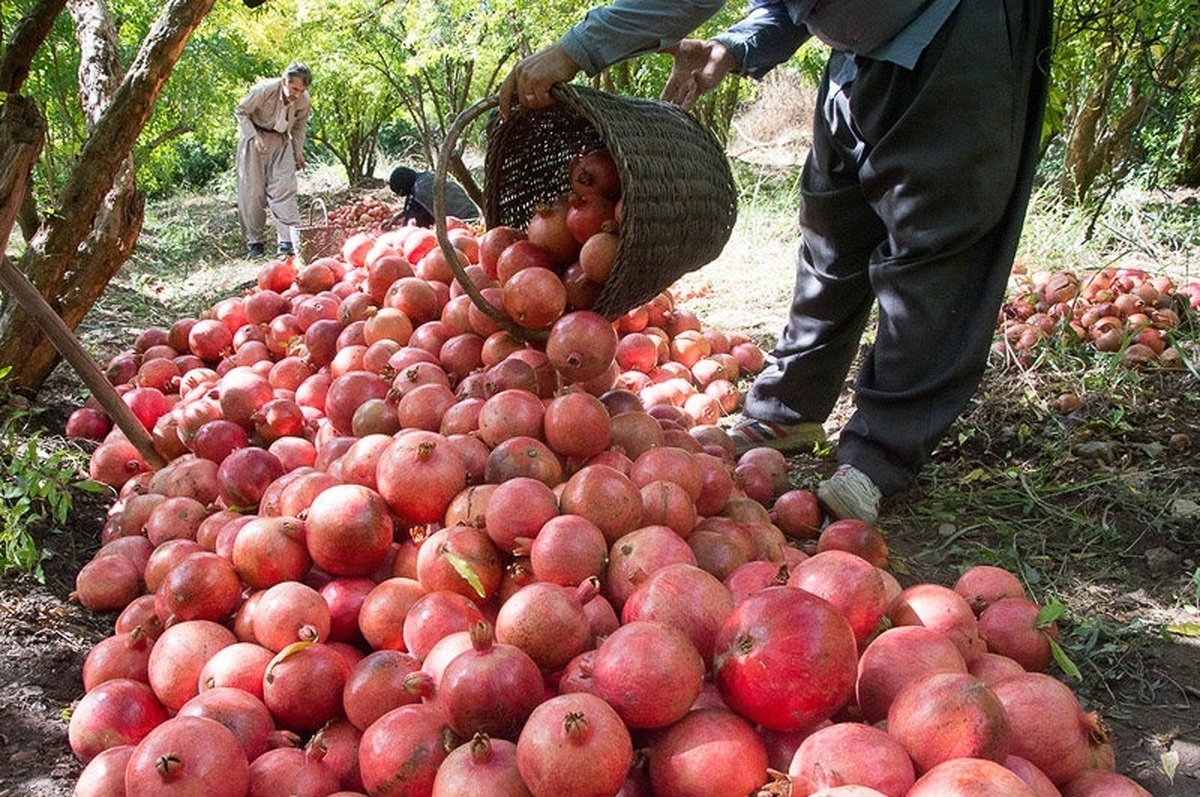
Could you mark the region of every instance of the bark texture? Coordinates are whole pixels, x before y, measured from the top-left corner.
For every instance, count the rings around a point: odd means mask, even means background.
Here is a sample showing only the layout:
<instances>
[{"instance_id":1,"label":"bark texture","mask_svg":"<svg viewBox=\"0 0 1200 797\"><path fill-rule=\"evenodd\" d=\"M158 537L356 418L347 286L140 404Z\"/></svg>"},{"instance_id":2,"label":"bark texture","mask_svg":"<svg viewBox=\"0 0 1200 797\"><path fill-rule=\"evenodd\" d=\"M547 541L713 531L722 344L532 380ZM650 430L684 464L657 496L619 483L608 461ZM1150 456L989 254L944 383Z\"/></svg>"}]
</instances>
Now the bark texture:
<instances>
[{"instance_id":1,"label":"bark texture","mask_svg":"<svg viewBox=\"0 0 1200 797\"><path fill-rule=\"evenodd\" d=\"M71 329L75 327L93 305L121 264L127 260L142 227L145 200L134 184L130 153L189 37L212 7L214 0L173 0L165 6L122 79L110 12L104 0L72 0L71 7L83 53L80 70L81 92L91 129L76 165L60 191L53 212L34 237L19 266ZM11 381L35 392L50 374L60 356L44 335L29 333L36 328L14 301L0 306L0 361L12 365Z\"/></svg>"}]
</instances>

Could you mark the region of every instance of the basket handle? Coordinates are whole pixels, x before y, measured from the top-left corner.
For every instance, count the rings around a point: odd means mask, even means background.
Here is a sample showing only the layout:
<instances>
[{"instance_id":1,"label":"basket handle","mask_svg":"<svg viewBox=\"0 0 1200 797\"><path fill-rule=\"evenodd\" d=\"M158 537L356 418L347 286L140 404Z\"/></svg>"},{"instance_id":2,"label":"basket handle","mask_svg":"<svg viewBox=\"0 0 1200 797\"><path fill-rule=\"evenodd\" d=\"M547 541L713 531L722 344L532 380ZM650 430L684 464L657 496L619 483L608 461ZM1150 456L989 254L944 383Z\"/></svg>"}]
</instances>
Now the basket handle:
<instances>
[{"instance_id":1,"label":"basket handle","mask_svg":"<svg viewBox=\"0 0 1200 797\"><path fill-rule=\"evenodd\" d=\"M319 197L315 197L310 203L309 212L309 227L315 226L313 220L314 210L319 209L321 216L322 226L329 226L327 210L326 205L323 199Z\"/></svg>"},{"instance_id":2,"label":"basket handle","mask_svg":"<svg viewBox=\"0 0 1200 797\"><path fill-rule=\"evenodd\" d=\"M448 168L459 136L478 117L499 104L499 96L491 96L481 99L460 113L448 130L437 159L433 188L435 231L438 242L447 263L465 292L476 306L503 329L515 338L522 341L543 340L547 337L547 330L535 330L522 327L514 322L509 316L489 302L469 277L459 262L453 246L448 237L446 203L446 185Z\"/></svg>"}]
</instances>

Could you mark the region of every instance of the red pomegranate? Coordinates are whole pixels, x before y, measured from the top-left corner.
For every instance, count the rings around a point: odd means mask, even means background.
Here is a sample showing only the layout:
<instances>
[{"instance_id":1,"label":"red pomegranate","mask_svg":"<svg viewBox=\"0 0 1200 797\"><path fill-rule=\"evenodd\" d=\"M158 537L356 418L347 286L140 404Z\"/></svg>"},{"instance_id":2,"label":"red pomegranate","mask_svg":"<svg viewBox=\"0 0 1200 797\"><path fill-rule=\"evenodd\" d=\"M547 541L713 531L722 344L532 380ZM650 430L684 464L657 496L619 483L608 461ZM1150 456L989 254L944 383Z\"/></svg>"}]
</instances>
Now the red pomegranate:
<instances>
[{"instance_id":1,"label":"red pomegranate","mask_svg":"<svg viewBox=\"0 0 1200 797\"><path fill-rule=\"evenodd\" d=\"M830 603L795 587L770 587L746 598L729 616L715 640L713 674L722 697L733 710L755 723L777 730L793 730L813 725L832 716L852 699L856 674L857 649L850 623Z\"/></svg>"}]
</instances>

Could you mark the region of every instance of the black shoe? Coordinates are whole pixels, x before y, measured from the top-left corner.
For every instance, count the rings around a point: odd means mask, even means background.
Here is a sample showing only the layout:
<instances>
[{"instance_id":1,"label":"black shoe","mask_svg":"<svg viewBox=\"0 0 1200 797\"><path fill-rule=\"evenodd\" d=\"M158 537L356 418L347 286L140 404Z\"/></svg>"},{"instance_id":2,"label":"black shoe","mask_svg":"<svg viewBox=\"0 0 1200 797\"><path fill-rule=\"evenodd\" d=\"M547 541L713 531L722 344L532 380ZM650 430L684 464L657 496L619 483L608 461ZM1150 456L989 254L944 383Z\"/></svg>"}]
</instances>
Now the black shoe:
<instances>
[{"instance_id":1,"label":"black shoe","mask_svg":"<svg viewBox=\"0 0 1200 797\"><path fill-rule=\"evenodd\" d=\"M265 253L264 247L262 243L250 243L247 247L247 258L260 258L264 257Z\"/></svg>"},{"instance_id":2,"label":"black shoe","mask_svg":"<svg viewBox=\"0 0 1200 797\"><path fill-rule=\"evenodd\" d=\"M281 242L278 244L277 253L280 255L290 256L295 254L293 244L290 242Z\"/></svg>"}]
</instances>

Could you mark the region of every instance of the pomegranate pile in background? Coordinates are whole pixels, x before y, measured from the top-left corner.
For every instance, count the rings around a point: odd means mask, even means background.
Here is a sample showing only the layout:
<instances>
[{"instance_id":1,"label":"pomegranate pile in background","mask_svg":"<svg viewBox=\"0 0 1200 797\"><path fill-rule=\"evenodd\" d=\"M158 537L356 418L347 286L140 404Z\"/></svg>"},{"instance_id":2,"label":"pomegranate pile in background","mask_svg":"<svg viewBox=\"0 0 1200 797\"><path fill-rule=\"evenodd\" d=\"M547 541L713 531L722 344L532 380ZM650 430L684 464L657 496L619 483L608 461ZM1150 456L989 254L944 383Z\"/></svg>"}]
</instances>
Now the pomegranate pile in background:
<instances>
[{"instance_id":1,"label":"pomegranate pile in background","mask_svg":"<svg viewBox=\"0 0 1200 797\"><path fill-rule=\"evenodd\" d=\"M76 795L402 795L743 797L747 795L1076 797L1149 794L1113 770L1101 724L1048 669L1056 633L1012 573L984 565L967 568L956 585L900 584L887 570L887 547L877 529L856 521L826 521L811 491L790 487L785 457L762 447L737 457L718 420L738 405L737 380L762 368L763 352L743 337L708 328L664 293L611 323L586 308L606 274L578 267L594 237L619 235L618 198L576 193L539 213L529 230L452 228L450 235L468 276L521 326L549 328L545 343L527 343L505 331L463 294L431 232L416 228L352 235L340 255L299 267L284 259L263 266L256 289L164 328L147 329L107 372L170 463L155 471L91 404L68 422L71 435L97 438L90 474L116 491L97 555L79 572L76 597L85 607L117 613L112 636L98 643L84 662L84 695L70 715L69 744L85 765Z\"/></svg>"},{"instance_id":2,"label":"pomegranate pile in background","mask_svg":"<svg viewBox=\"0 0 1200 797\"><path fill-rule=\"evenodd\" d=\"M1200 310L1200 281L1195 280L1179 285L1167 275L1153 275L1138 267L1108 267L1082 277L1070 271L1028 271L1017 267L1010 282L1008 297L1002 309L993 351L1001 355L1011 354L1028 365L1038 346L1056 343L1083 345L1095 351L1118 355L1124 365L1136 367L1154 363L1166 367L1182 367L1180 352L1172 344L1172 332L1180 326L1182 317Z\"/></svg>"}]
</instances>

